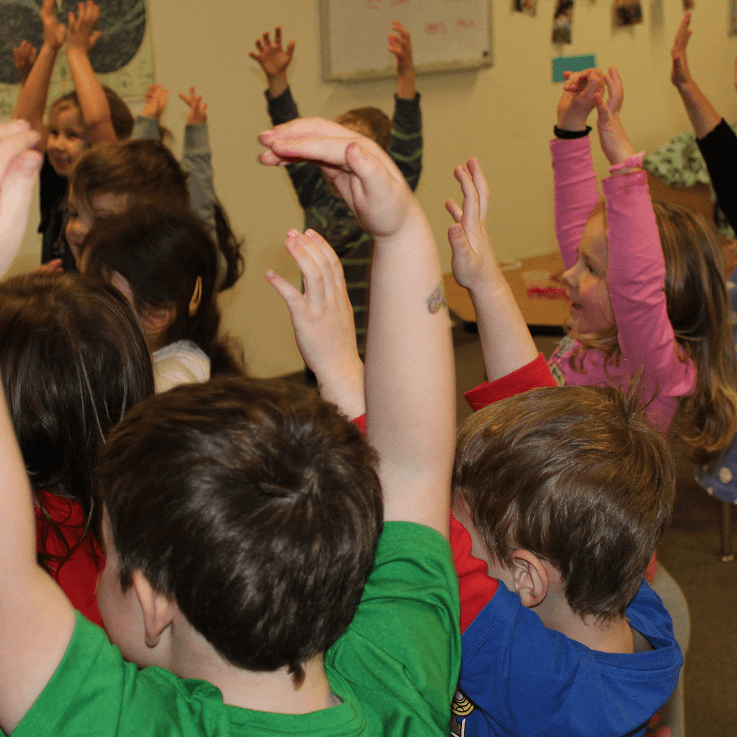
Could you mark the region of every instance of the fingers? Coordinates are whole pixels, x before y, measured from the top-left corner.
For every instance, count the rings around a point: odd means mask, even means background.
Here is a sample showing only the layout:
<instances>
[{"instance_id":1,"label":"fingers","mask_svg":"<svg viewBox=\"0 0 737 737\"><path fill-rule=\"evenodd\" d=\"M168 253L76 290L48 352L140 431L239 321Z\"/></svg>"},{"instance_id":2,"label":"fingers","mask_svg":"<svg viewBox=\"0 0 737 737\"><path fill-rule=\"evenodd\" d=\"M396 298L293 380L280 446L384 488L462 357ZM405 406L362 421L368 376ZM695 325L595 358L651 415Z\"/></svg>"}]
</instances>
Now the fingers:
<instances>
[{"instance_id":1,"label":"fingers","mask_svg":"<svg viewBox=\"0 0 737 737\"><path fill-rule=\"evenodd\" d=\"M461 207L452 199L448 199L445 203L446 209L454 219L457 224L463 215L463 211Z\"/></svg>"},{"instance_id":2,"label":"fingers","mask_svg":"<svg viewBox=\"0 0 737 737\"><path fill-rule=\"evenodd\" d=\"M16 120L9 123L0 125L0 182L3 182L3 178L7 169L11 164L21 153L35 145L41 137L38 133L30 128L29 123L24 120Z\"/></svg>"},{"instance_id":3,"label":"fingers","mask_svg":"<svg viewBox=\"0 0 737 737\"><path fill-rule=\"evenodd\" d=\"M488 203L490 194L488 184L478 159L475 157L468 161L467 167L472 177L479 201L479 216L481 221L485 221L488 210Z\"/></svg>"},{"instance_id":4,"label":"fingers","mask_svg":"<svg viewBox=\"0 0 737 737\"><path fill-rule=\"evenodd\" d=\"M281 28L280 26L276 26L274 34L275 41L273 42L277 45L281 45Z\"/></svg>"},{"instance_id":5,"label":"fingers","mask_svg":"<svg viewBox=\"0 0 737 737\"><path fill-rule=\"evenodd\" d=\"M608 74L604 74L604 81L606 85L608 93L608 97L607 106L613 115L618 114L622 106L623 100L623 83L616 67L610 67Z\"/></svg>"},{"instance_id":6,"label":"fingers","mask_svg":"<svg viewBox=\"0 0 737 737\"><path fill-rule=\"evenodd\" d=\"M460 184L464 196L463 203L463 214L464 228L466 222L473 222L478 221L480 212L478 192L467 166L457 166L454 171L454 175Z\"/></svg>"}]
</instances>

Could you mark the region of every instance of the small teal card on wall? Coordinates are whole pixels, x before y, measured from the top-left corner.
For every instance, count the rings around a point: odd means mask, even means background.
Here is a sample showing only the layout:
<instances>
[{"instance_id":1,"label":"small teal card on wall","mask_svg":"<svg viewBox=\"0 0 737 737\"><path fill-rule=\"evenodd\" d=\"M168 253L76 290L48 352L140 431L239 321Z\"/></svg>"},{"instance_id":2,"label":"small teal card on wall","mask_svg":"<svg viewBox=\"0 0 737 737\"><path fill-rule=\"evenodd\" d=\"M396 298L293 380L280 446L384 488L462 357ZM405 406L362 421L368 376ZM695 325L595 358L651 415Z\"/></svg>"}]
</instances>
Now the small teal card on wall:
<instances>
[{"instance_id":1,"label":"small teal card on wall","mask_svg":"<svg viewBox=\"0 0 737 737\"><path fill-rule=\"evenodd\" d=\"M584 70L596 66L596 55L587 55L569 56L554 58L552 63L553 67L553 82L564 82L563 72L567 71L571 71L575 72Z\"/></svg>"}]
</instances>

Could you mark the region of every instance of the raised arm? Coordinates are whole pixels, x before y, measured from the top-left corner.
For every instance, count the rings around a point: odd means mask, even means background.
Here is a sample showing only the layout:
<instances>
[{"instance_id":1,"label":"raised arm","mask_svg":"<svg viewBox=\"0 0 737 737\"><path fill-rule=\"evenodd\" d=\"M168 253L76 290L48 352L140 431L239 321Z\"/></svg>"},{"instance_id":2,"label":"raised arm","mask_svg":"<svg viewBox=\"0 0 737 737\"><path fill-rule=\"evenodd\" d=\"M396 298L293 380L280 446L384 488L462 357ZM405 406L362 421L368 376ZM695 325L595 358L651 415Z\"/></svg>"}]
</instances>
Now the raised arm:
<instances>
[{"instance_id":1,"label":"raised arm","mask_svg":"<svg viewBox=\"0 0 737 737\"><path fill-rule=\"evenodd\" d=\"M295 46L295 40L289 41L286 48L282 48L281 33L281 26L276 26L274 33L274 41L272 42L268 31L263 34L261 38L255 41L258 53L249 52L249 56L258 62L265 74L267 79L269 96L273 98L280 96L288 87L287 70L291 62Z\"/></svg>"},{"instance_id":2,"label":"raised arm","mask_svg":"<svg viewBox=\"0 0 737 737\"><path fill-rule=\"evenodd\" d=\"M697 138L703 138L719 124L721 116L706 97L691 76L688 66L686 52L689 39L692 33L690 29L691 13L687 13L682 20L678 30L671 50L672 62L671 80L681 97Z\"/></svg>"},{"instance_id":3,"label":"raised arm","mask_svg":"<svg viewBox=\"0 0 737 737\"><path fill-rule=\"evenodd\" d=\"M599 198L587 132L586 120L594 107L594 96L603 86L603 78L598 70L590 69L582 72L568 75L557 109L556 139L551 142L555 187L555 217L556 233L565 268L569 269L576 263L578 246L588 217Z\"/></svg>"},{"instance_id":4,"label":"raised arm","mask_svg":"<svg viewBox=\"0 0 737 737\"><path fill-rule=\"evenodd\" d=\"M19 75L21 86L25 83L32 69L37 57L37 49L24 39L19 46L13 49L13 56L14 64Z\"/></svg>"},{"instance_id":5,"label":"raised arm","mask_svg":"<svg viewBox=\"0 0 737 737\"><path fill-rule=\"evenodd\" d=\"M456 222L447 231L452 251L452 269L457 282L467 288L474 304L487 378L490 383L509 374L534 360L538 353L520 309L494 255L485 226L488 205L489 189L478 160L473 158L464 166L457 166L454 172L463 192L463 206L459 207L453 200L447 200L446 207Z\"/></svg>"},{"instance_id":6,"label":"raised arm","mask_svg":"<svg viewBox=\"0 0 737 737\"><path fill-rule=\"evenodd\" d=\"M67 36L67 59L85 125L88 130L88 136L91 144L103 141L115 141L116 137L111 118L109 106L105 93L93 69L89 59L89 51L99 38L100 32L95 30L99 17L99 6L92 0L85 0L78 5L77 14L69 13Z\"/></svg>"},{"instance_id":7,"label":"raised arm","mask_svg":"<svg viewBox=\"0 0 737 737\"><path fill-rule=\"evenodd\" d=\"M43 120L50 81L57 54L64 41L65 31L65 26L56 21L56 5L54 0L44 0L41 12L44 34L43 44L25 82L20 89L19 95L13 115L13 119L24 119L29 121L34 130L42 134L38 146L40 151L45 149L47 131Z\"/></svg>"},{"instance_id":8,"label":"raised arm","mask_svg":"<svg viewBox=\"0 0 737 737\"><path fill-rule=\"evenodd\" d=\"M365 374L368 439L379 453L386 519L412 521L432 527L447 536L450 481L454 444L455 409L452 347L438 258L429 225L398 169L376 144L336 124L314 119L300 119L263 134L261 141L271 149L260 157L264 164L282 164L290 158L308 159L320 165L324 175L330 178L374 239L375 247L371 291L371 320L369 328Z\"/></svg>"},{"instance_id":9,"label":"raised arm","mask_svg":"<svg viewBox=\"0 0 737 737\"><path fill-rule=\"evenodd\" d=\"M399 21L392 21L392 31L388 38L388 50L396 57L397 69L397 98L402 99L414 99L416 95L415 75L413 63L411 38L409 33Z\"/></svg>"},{"instance_id":10,"label":"raised arm","mask_svg":"<svg viewBox=\"0 0 737 737\"><path fill-rule=\"evenodd\" d=\"M12 732L48 682L62 658L74 630L75 616L71 605L54 581L36 564L35 523L30 485L7 410L4 392L0 391L0 464L4 480L0 488L0 510L3 533L0 537L0 554L4 563L0 568L0 641L3 647L0 662L0 727L6 734ZM37 143L39 137L23 120L0 126L0 274L4 273L20 245L27 220L32 191L41 162L40 154L28 149Z\"/></svg>"}]
</instances>

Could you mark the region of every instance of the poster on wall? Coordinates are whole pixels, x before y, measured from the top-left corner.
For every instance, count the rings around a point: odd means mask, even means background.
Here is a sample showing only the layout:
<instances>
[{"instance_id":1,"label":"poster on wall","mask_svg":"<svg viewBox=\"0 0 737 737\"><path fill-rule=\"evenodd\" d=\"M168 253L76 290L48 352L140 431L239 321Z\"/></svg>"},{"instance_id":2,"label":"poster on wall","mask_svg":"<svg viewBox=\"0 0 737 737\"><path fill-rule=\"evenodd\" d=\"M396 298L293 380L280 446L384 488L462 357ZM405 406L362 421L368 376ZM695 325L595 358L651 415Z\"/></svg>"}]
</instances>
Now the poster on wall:
<instances>
[{"instance_id":1,"label":"poster on wall","mask_svg":"<svg viewBox=\"0 0 737 737\"><path fill-rule=\"evenodd\" d=\"M737 35L737 0L730 0L730 20L729 35Z\"/></svg>"},{"instance_id":2,"label":"poster on wall","mask_svg":"<svg viewBox=\"0 0 737 737\"><path fill-rule=\"evenodd\" d=\"M97 0L101 10L98 25L101 36L89 54L91 63L102 84L109 86L126 99L142 99L149 85L154 82L152 41L149 26L146 0ZM13 60L13 50L24 40L39 50L43 42L43 28L40 15L43 0L0 0L1 14L3 21L0 25L0 120L9 118L15 106L20 85L20 78ZM57 57L47 99L49 103L72 89L72 82L65 54L65 47L62 47ZM60 23L67 23L69 12L77 11L77 0L56 0L57 16Z\"/></svg>"},{"instance_id":3,"label":"poster on wall","mask_svg":"<svg viewBox=\"0 0 737 737\"><path fill-rule=\"evenodd\" d=\"M555 12L553 21L552 40L554 43L567 44L571 43L574 0L556 0Z\"/></svg>"},{"instance_id":4,"label":"poster on wall","mask_svg":"<svg viewBox=\"0 0 737 737\"><path fill-rule=\"evenodd\" d=\"M537 0L513 0L513 10L518 12L522 12L527 14L531 16L535 16L537 11Z\"/></svg>"},{"instance_id":5,"label":"poster on wall","mask_svg":"<svg viewBox=\"0 0 737 737\"><path fill-rule=\"evenodd\" d=\"M614 25L618 27L630 26L641 23L643 19L641 4L640 0L615 0L614 7Z\"/></svg>"}]
</instances>

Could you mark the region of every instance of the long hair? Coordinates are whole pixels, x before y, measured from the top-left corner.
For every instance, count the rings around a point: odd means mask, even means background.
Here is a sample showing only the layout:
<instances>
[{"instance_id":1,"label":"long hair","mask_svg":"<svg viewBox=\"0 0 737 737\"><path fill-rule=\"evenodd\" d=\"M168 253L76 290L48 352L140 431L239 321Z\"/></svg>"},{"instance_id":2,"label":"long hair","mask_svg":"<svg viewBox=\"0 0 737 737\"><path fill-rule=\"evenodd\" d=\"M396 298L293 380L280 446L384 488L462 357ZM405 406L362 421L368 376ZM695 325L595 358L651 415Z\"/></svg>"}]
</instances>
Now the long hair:
<instances>
[{"instance_id":1,"label":"long hair","mask_svg":"<svg viewBox=\"0 0 737 737\"><path fill-rule=\"evenodd\" d=\"M86 528L78 543L70 546L39 497L35 498L49 533L39 541L39 562L48 570L51 563L56 571L86 539L94 556L93 539L100 543L101 510L94 491L93 470L107 435L132 406L154 393L153 376L149 355L134 313L116 289L99 280L76 274L57 276L31 274L0 282L0 366L9 412L33 489L48 492L80 503ZM48 536L52 534L66 551L60 558L48 554Z\"/></svg>"},{"instance_id":2,"label":"long hair","mask_svg":"<svg viewBox=\"0 0 737 737\"><path fill-rule=\"evenodd\" d=\"M153 206L138 206L118 215L96 219L85 240L85 270L108 281L117 273L127 281L132 293L136 310L141 316L148 310L173 309L175 316L164 336L165 344L187 339L193 341L210 358L212 375L242 373L242 367L218 333L221 318L216 299L217 265L216 247L202 222L191 213L167 211ZM198 290L199 298L193 300Z\"/></svg>"},{"instance_id":3,"label":"long hair","mask_svg":"<svg viewBox=\"0 0 737 737\"><path fill-rule=\"evenodd\" d=\"M665 262L665 292L667 311L673 329L676 342L682 351L684 360L691 359L695 364L697 376L693 391L681 398L671 429L671 434L686 446L693 461L701 465L713 461L731 441L737 429L737 365L732 338L727 295L723 274L721 239L713 223L703 214L689 206L654 201L653 205ZM582 358L586 351L593 348L603 351L606 363L618 362L621 355L615 327L590 336L570 333L584 345L570 360L573 370L582 370Z\"/></svg>"},{"instance_id":4,"label":"long hair","mask_svg":"<svg viewBox=\"0 0 737 737\"><path fill-rule=\"evenodd\" d=\"M106 86L102 86L107 100L110 111L112 125L117 139L120 141L130 138L134 124L134 118L126 103L119 96L115 91ZM71 104L81 109L80 104L76 89L59 97L52 105L51 109L67 104Z\"/></svg>"}]
</instances>

